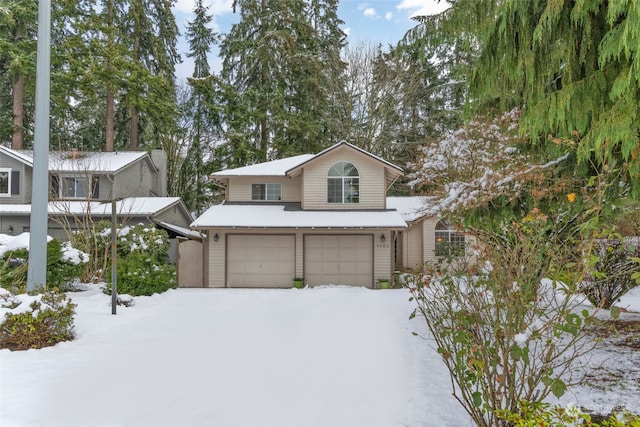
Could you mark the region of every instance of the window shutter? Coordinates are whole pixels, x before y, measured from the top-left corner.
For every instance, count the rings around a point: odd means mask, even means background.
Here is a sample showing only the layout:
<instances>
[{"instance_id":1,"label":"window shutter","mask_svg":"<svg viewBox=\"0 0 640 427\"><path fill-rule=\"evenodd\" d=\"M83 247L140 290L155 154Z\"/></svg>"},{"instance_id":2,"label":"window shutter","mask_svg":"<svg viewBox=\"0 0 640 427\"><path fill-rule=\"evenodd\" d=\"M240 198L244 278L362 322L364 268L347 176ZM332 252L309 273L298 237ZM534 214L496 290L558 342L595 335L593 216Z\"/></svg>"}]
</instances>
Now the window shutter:
<instances>
[{"instance_id":1,"label":"window shutter","mask_svg":"<svg viewBox=\"0 0 640 427\"><path fill-rule=\"evenodd\" d=\"M51 198L54 199L58 199L60 193L59 178L57 175L51 175L50 180L50 184Z\"/></svg>"},{"instance_id":2,"label":"window shutter","mask_svg":"<svg viewBox=\"0 0 640 427\"><path fill-rule=\"evenodd\" d=\"M11 195L19 195L20 193L20 171L16 170L12 170L11 173L11 190L10 188Z\"/></svg>"},{"instance_id":3,"label":"window shutter","mask_svg":"<svg viewBox=\"0 0 640 427\"><path fill-rule=\"evenodd\" d=\"M97 175L92 177L92 181L91 198L94 199L99 199L99 185L100 179Z\"/></svg>"}]
</instances>

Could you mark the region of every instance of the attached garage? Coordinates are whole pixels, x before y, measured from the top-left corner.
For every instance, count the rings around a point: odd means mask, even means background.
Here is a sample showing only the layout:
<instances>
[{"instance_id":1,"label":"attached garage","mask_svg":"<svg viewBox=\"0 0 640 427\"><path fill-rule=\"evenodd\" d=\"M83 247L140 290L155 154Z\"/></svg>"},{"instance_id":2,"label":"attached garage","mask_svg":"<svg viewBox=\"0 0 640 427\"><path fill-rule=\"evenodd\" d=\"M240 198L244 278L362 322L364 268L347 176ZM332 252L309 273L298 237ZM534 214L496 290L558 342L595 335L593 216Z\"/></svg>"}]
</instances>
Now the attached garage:
<instances>
[{"instance_id":1,"label":"attached garage","mask_svg":"<svg viewBox=\"0 0 640 427\"><path fill-rule=\"evenodd\" d=\"M227 287L287 288L292 286L292 280L295 274L295 235L250 235L232 234L227 236L227 264L226 268L227 274Z\"/></svg>"},{"instance_id":2,"label":"attached garage","mask_svg":"<svg viewBox=\"0 0 640 427\"><path fill-rule=\"evenodd\" d=\"M305 282L312 286L331 284L373 287L373 235L304 235L304 272Z\"/></svg>"}]
</instances>

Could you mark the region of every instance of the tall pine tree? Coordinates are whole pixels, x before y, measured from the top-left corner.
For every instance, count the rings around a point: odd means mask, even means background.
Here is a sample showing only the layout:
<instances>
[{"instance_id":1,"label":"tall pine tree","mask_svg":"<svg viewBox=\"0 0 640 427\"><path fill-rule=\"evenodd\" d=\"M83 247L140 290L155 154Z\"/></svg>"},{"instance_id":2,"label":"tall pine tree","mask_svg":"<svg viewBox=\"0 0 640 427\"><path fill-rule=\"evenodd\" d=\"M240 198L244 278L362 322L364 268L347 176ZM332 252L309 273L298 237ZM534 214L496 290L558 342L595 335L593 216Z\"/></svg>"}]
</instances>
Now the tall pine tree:
<instances>
[{"instance_id":1,"label":"tall pine tree","mask_svg":"<svg viewBox=\"0 0 640 427\"><path fill-rule=\"evenodd\" d=\"M535 0L523 2L504 2L496 0L456 0L448 11L440 16L425 20L422 33L425 38L438 40L444 36L458 36L469 41L466 47L478 51L477 64L467 70L471 104L475 111L491 108L507 110L515 106L523 106L520 129L529 135L538 152L556 153L560 147L554 141L571 141L569 145L576 148L579 169L577 173L586 178L599 171L618 170L632 184L636 194L640 192L640 66L640 8L637 1L618 1L614 2L584 1L568 2L548 0Z\"/></svg>"},{"instance_id":2,"label":"tall pine tree","mask_svg":"<svg viewBox=\"0 0 640 427\"><path fill-rule=\"evenodd\" d=\"M344 66L337 55L344 44L344 35L338 27L339 21L336 16L337 2L313 0L236 0L233 6L240 14L240 21L234 25L221 44L221 55L223 59L222 82L221 87L226 96L225 122L228 126L227 139L234 146L243 148L239 153L249 153L249 163L305 152L314 152L329 144L334 130L331 119L331 100L338 88L331 86L331 78L339 78Z\"/></svg>"},{"instance_id":3,"label":"tall pine tree","mask_svg":"<svg viewBox=\"0 0 640 427\"><path fill-rule=\"evenodd\" d=\"M185 155L180 161L177 184L179 192L188 208L197 213L201 213L208 205L212 190L207 177L211 171L210 165L213 161L212 154L219 134L220 124L216 103L216 90L208 59L212 46L217 42L218 36L211 28L212 16L201 0L197 0L194 10L195 19L188 23L186 37L189 47L188 57L192 58L194 63L194 71L188 80L189 88L189 97L183 105L183 114L188 124L184 134L185 148Z\"/></svg>"}]
</instances>

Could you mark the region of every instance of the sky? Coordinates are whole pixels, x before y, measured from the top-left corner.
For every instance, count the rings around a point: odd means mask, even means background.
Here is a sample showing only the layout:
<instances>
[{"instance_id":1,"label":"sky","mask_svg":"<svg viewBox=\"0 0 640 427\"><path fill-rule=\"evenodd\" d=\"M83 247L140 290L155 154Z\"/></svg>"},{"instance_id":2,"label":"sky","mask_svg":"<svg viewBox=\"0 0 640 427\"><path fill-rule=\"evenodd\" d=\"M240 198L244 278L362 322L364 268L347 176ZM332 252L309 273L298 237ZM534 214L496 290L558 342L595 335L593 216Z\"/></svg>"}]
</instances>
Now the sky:
<instances>
[{"instance_id":1,"label":"sky","mask_svg":"<svg viewBox=\"0 0 640 427\"><path fill-rule=\"evenodd\" d=\"M417 24L411 18L415 16L436 14L444 10L447 6L444 0L340 0L339 4L338 15L345 23L342 27L348 37L348 42L352 44L360 42L371 42L375 44L392 45L399 41L406 32ZM233 0L204 0L204 4L210 6L209 12L213 15L212 29L219 33L227 33L233 23L238 21L237 15L232 13L232 6ZM194 0L178 0L174 8L177 23L182 34L186 32L186 24L193 19ZM179 42L178 47L184 63L176 65L176 75L180 81L192 74L193 69L192 61L184 55L189 48L183 37ZM219 71L220 65L216 50L210 57L210 65L214 71Z\"/></svg>"}]
</instances>

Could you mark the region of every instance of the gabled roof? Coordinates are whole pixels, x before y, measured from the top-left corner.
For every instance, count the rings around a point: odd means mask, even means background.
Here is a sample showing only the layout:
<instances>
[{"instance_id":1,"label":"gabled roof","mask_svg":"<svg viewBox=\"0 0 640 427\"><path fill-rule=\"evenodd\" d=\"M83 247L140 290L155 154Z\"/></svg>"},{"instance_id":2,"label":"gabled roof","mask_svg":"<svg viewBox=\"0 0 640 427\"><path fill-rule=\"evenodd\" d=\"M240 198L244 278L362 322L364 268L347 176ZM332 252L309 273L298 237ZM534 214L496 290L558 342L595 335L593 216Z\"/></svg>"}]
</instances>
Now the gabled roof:
<instances>
[{"instance_id":1,"label":"gabled roof","mask_svg":"<svg viewBox=\"0 0 640 427\"><path fill-rule=\"evenodd\" d=\"M394 210L378 211L357 211L353 210L331 211L288 210L282 205L262 205L220 204L210 208L191 224L191 228L196 229L219 228L287 228L340 229L360 229L373 228L402 229L406 228L406 224L398 212Z\"/></svg>"},{"instance_id":2,"label":"gabled roof","mask_svg":"<svg viewBox=\"0 0 640 427\"><path fill-rule=\"evenodd\" d=\"M318 158L326 154L342 147L348 147L361 153L375 160L380 162L387 168L394 171L392 175L399 176L403 174L403 170L399 167L387 161L345 141L342 141L316 154L305 154L272 161L265 162L238 168L224 170L211 174L215 178L223 178L239 176L294 176L300 168L309 164Z\"/></svg>"},{"instance_id":3,"label":"gabled roof","mask_svg":"<svg viewBox=\"0 0 640 427\"><path fill-rule=\"evenodd\" d=\"M240 176L285 176L288 170L314 157L314 154L305 154L296 156L247 166L238 168L225 170L213 173L212 176L217 177Z\"/></svg>"},{"instance_id":4,"label":"gabled roof","mask_svg":"<svg viewBox=\"0 0 640 427\"><path fill-rule=\"evenodd\" d=\"M385 160L362 149L356 146L345 141L341 141L313 156L309 159L299 164L294 166L286 172L288 176L294 175L296 171L317 159L328 153L336 150L343 147L348 147L361 153L373 159L382 163L387 167L391 169L395 170L398 176L403 174L404 172L401 168Z\"/></svg>"},{"instance_id":5,"label":"gabled roof","mask_svg":"<svg viewBox=\"0 0 640 427\"><path fill-rule=\"evenodd\" d=\"M143 158L147 157L150 164L156 168L147 151L128 151L106 152L77 152L77 158L73 158L70 151L49 151L48 170L52 172L80 172L78 171L105 173L115 173ZM6 147L0 146L0 152L21 162L28 166L33 167L33 162L34 154L32 150L14 150Z\"/></svg>"}]
</instances>

